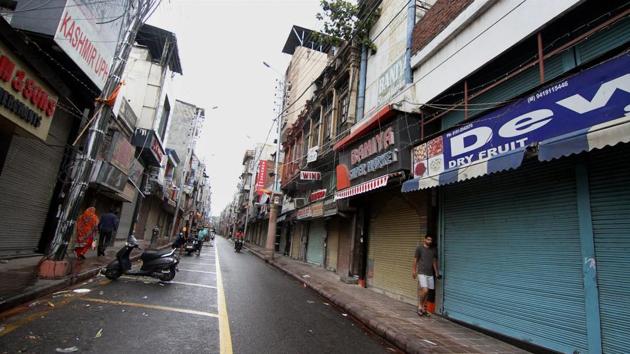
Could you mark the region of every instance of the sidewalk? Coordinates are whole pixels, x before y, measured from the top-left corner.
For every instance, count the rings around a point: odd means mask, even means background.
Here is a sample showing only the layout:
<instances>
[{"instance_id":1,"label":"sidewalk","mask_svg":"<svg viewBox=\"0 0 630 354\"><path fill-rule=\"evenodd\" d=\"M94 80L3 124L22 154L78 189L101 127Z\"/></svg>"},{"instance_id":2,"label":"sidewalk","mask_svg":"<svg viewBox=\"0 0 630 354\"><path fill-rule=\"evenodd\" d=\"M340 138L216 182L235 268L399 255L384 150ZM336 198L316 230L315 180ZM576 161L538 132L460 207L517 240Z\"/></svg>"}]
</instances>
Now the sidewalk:
<instances>
[{"instance_id":1,"label":"sidewalk","mask_svg":"<svg viewBox=\"0 0 630 354\"><path fill-rule=\"evenodd\" d=\"M88 279L97 275L101 268L114 259L117 251L127 242L123 240L117 240L113 246L107 248L106 257L96 257L96 251L90 251L87 255L87 260L78 261L70 251L68 258L71 262L72 272L63 279L47 280L38 278L38 266L41 256L3 260L0 264L0 313L44 295L58 291L72 285ZM131 255L132 260L138 259L141 252L135 249ZM140 247L144 249L149 243L140 239Z\"/></svg>"},{"instance_id":2,"label":"sidewalk","mask_svg":"<svg viewBox=\"0 0 630 354\"><path fill-rule=\"evenodd\" d=\"M340 281L337 275L323 269L276 254L271 264L308 286L355 318L377 334L385 338L401 349L409 353L528 353L523 350L484 334L452 322L437 315L433 315L429 318L421 318L416 315L414 306L358 286L346 284ZM247 248L255 255L262 258L262 248L255 245L247 244Z\"/></svg>"}]
</instances>

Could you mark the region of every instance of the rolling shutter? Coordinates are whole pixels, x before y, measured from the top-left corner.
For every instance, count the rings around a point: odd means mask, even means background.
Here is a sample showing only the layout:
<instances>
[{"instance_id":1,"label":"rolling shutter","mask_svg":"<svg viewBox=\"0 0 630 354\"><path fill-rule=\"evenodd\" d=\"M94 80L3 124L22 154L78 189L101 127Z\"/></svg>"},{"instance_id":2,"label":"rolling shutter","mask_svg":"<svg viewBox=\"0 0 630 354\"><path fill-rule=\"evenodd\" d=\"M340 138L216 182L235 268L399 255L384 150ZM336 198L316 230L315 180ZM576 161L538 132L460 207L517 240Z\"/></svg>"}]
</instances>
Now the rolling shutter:
<instances>
[{"instance_id":1,"label":"rolling shutter","mask_svg":"<svg viewBox=\"0 0 630 354\"><path fill-rule=\"evenodd\" d=\"M308 237L307 250L307 262L319 265L322 265L324 258L324 242L326 235L325 222L324 224L323 218L319 220L314 220L310 222Z\"/></svg>"},{"instance_id":2,"label":"rolling shutter","mask_svg":"<svg viewBox=\"0 0 630 354\"><path fill-rule=\"evenodd\" d=\"M422 201L426 192L407 193L403 196L398 192L380 193L380 198L373 199L370 211L371 215L368 233L368 286L377 288L408 302L416 303L417 283L411 276L413 259L416 246L420 244L422 238L426 233L426 216L421 216L422 214L426 215L426 205ZM407 197L410 202L403 198Z\"/></svg>"},{"instance_id":3,"label":"rolling shutter","mask_svg":"<svg viewBox=\"0 0 630 354\"><path fill-rule=\"evenodd\" d=\"M338 255L340 235L339 225L339 221L340 221L337 217L333 217L328 224L328 233L326 241L326 267L328 270L335 271L337 270Z\"/></svg>"},{"instance_id":4,"label":"rolling shutter","mask_svg":"<svg viewBox=\"0 0 630 354\"><path fill-rule=\"evenodd\" d=\"M0 177L0 255L23 255L34 254L39 242L46 219L64 152L64 146L70 129L71 121L60 115L55 115L46 143L55 146L48 146L36 138L14 135Z\"/></svg>"},{"instance_id":5,"label":"rolling shutter","mask_svg":"<svg viewBox=\"0 0 630 354\"><path fill-rule=\"evenodd\" d=\"M576 196L575 169L569 159L550 163L528 162L519 170L492 175L446 187L443 192L444 298L443 313L447 316L495 332L562 352L587 352L586 323Z\"/></svg>"},{"instance_id":6,"label":"rolling shutter","mask_svg":"<svg viewBox=\"0 0 630 354\"><path fill-rule=\"evenodd\" d=\"M599 289L601 326L602 330L602 346L604 353L627 353L630 347L630 185L630 149L628 145L594 152L591 157L590 174L590 185L591 207L595 247L597 263L597 276Z\"/></svg>"}]
</instances>

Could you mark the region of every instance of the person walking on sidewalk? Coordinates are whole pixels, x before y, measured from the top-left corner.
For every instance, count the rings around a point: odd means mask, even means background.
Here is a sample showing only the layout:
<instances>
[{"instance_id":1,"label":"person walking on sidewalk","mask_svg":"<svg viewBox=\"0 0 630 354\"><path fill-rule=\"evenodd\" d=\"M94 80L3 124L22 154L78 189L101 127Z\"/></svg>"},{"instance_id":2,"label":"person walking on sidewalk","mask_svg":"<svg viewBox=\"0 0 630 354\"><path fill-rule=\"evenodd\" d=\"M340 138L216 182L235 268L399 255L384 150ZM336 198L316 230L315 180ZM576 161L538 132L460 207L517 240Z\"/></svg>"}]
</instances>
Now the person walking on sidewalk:
<instances>
[{"instance_id":1,"label":"person walking on sidewalk","mask_svg":"<svg viewBox=\"0 0 630 354\"><path fill-rule=\"evenodd\" d=\"M437 252L433 245L433 237L430 235L426 235L422 245L417 246L414 258L412 272L413 279L418 279L418 305L417 312L419 316L428 315L426 308L427 297L430 290L434 290L434 274L439 278L439 274L437 264Z\"/></svg>"},{"instance_id":2,"label":"person walking on sidewalk","mask_svg":"<svg viewBox=\"0 0 630 354\"><path fill-rule=\"evenodd\" d=\"M78 259L85 259L85 254L89 251L93 244L99 220L96 214L96 210L93 206L84 211L82 215L77 219L76 226L76 236L75 253Z\"/></svg>"},{"instance_id":3,"label":"person walking on sidewalk","mask_svg":"<svg viewBox=\"0 0 630 354\"><path fill-rule=\"evenodd\" d=\"M119 223L119 219L115 212L115 208L111 208L109 212L101 216L101 218L98 227L100 235L98 245L98 256L105 256L105 251L112 238L113 233L117 230Z\"/></svg>"}]
</instances>

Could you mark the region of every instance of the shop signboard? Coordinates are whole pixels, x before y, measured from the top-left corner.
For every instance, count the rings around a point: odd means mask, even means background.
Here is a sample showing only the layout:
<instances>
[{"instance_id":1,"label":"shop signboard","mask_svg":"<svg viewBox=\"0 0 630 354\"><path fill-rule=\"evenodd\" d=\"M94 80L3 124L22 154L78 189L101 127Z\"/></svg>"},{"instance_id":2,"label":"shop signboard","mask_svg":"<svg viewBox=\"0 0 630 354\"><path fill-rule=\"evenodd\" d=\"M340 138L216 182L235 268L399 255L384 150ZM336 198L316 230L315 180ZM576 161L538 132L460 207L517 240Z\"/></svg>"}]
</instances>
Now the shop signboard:
<instances>
[{"instance_id":1,"label":"shop signboard","mask_svg":"<svg viewBox=\"0 0 630 354\"><path fill-rule=\"evenodd\" d=\"M265 160L261 160L263 161L259 161L258 171L256 177L255 191L260 197L264 192L264 190L267 179L267 161Z\"/></svg>"},{"instance_id":2,"label":"shop signboard","mask_svg":"<svg viewBox=\"0 0 630 354\"><path fill-rule=\"evenodd\" d=\"M324 212L323 210L324 216L329 216L337 214L338 209L337 208L337 201L333 198L331 198L324 201Z\"/></svg>"},{"instance_id":3,"label":"shop signboard","mask_svg":"<svg viewBox=\"0 0 630 354\"><path fill-rule=\"evenodd\" d=\"M2 43L0 43L0 115L19 127L43 141L47 139L48 134L56 108L58 99L54 91L38 77Z\"/></svg>"},{"instance_id":4,"label":"shop signboard","mask_svg":"<svg viewBox=\"0 0 630 354\"><path fill-rule=\"evenodd\" d=\"M323 201L319 201L319 202L314 203L310 206L311 210L311 217L315 218L318 217L322 217L324 214L324 203Z\"/></svg>"},{"instance_id":5,"label":"shop signboard","mask_svg":"<svg viewBox=\"0 0 630 354\"><path fill-rule=\"evenodd\" d=\"M121 15L133 11L136 7L125 8L127 1L123 0L100 1L96 0L67 0L54 35L54 41L77 65L100 90L104 88L114 56L122 23L126 17Z\"/></svg>"},{"instance_id":6,"label":"shop signboard","mask_svg":"<svg viewBox=\"0 0 630 354\"><path fill-rule=\"evenodd\" d=\"M325 198L326 197L327 189L319 189L321 190L317 190L311 193L309 197L309 201L312 202L320 200Z\"/></svg>"},{"instance_id":7,"label":"shop signboard","mask_svg":"<svg viewBox=\"0 0 630 354\"><path fill-rule=\"evenodd\" d=\"M98 173L96 174L94 182L107 187L115 191L119 192L123 192L126 184L127 184L127 177L124 173L114 166L110 164L106 161L100 160L100 164L96 165L98 169Z\"/></svg>"},{"instance_id":8,"label":"shop signboard","mask_svg":"<svg viewBox=\"0 0 630 354\"><path fill-rule=\"evenodd\" d=\"M311 208L309 205L298 210L296 218L299 220L305 219L311 217Z\"/></svg>"},{"instance_id":9,"label":"shop signboard","mask_svg":"<svg viewBox=\"0 0 630 354\"><path fill-rule=\"evenodd\" d=\"M119 132L115 132L109 149L108 156L108 161L126 174L128 174L134 159L135 148L131 145L127 139L123 134Z\"/></svg>"},{"instance_id":10,"label":"shop signboard","mask_svg":"<svg viewBox=\"0 0 630 354\"><path fill-rule=\"evenodd\" d=\"M318 157L318 153L319 147L317 146L310 148L307 153L307 163L310 163L316 161Z\"/></svg>"},{"instance_id":11,"label":"shop signboard","mask_svg":"<svg viewBox=\"0 0 630 354\"><path fill-rule=\"evenodd\" d=\"M165 153L165 151L161 143L154 130L152 130L141 128L137 128L131 143L140 149L142 155L150 165L157 166L161 166Z\"/></svg>"},{"instance_id":12,"label":"shop signboard","mask_svg":"<svg viewBox=\"0 0 630 354\"><path fill-rule=\"evenodd\" d=\"M336 168L337 186L338 191L348 188L390 173L408 169L410 164L409 147L410 143L419 139L419 117L401 113L390 122L375 129L340 151L339 162Z\"/></svg>"},{"instance_id":13,"label":"shop signboard","mask_svg":"<svg viewBox=\"0 0 630 354\"><path fill-rule=\"evenodd\" d=\"M546 140L590 128L597 125L620 119L625 119L629 116L630 90L630 54L624 54L566 79L562 80L512 104L480 117L476 120L462 125L413 149L412 154L412 168L415 177L425 177L438 175L448 170L461 168L527 147L535 145Z\"/></svg>"},{"instance_id":14,"label":"shop signboard","mask_svg":"<svg viewBox=\"0 0 630 354\"><path fill-rule=\"evenodd\" d=\"M321 180L321 173L316 171L300 171L300 180L305 181L317 181Z\"/></svg>"}]
</instances>

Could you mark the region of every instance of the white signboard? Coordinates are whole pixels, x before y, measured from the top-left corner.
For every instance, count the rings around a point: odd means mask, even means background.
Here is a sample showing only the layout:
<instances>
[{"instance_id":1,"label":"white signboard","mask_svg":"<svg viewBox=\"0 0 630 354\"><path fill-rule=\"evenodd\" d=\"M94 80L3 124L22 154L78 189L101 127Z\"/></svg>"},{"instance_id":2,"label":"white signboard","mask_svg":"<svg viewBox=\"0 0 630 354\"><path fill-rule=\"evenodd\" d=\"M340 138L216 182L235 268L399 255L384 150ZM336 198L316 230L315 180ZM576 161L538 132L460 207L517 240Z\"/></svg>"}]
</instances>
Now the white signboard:
<instances>
[{"instance_id":1,"label":"white signboard","mask_svg":"<svg viewBox=\"0 0 630 354\"><path fill-rule=\"evenodd\" d=\"M68 55L99 89L103 89L109 74L119 36L120 28L125 16L125 0L113 0L109 1L93 0L67 0L66 5L62 14L54 36L55 43Z\"/></svg>"},{"instance_id":2,"label":"white signboard","mask_svg":"<svg viewBox=\"0 0 630 354\"><path fill-rule=\"evenodd\" d=\"M317 146L316 146L309 149L307 155L307 163L313 162L317 160L319 147Z\"/></svg>"}]
</instances>

